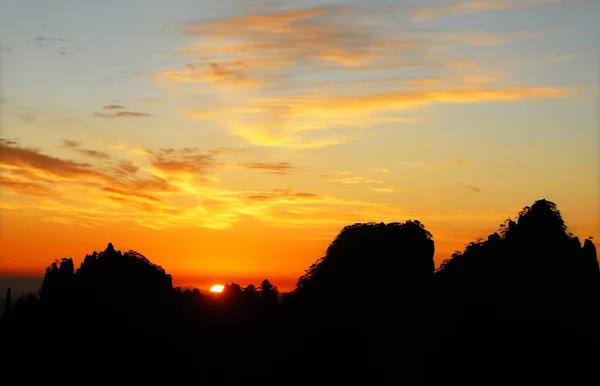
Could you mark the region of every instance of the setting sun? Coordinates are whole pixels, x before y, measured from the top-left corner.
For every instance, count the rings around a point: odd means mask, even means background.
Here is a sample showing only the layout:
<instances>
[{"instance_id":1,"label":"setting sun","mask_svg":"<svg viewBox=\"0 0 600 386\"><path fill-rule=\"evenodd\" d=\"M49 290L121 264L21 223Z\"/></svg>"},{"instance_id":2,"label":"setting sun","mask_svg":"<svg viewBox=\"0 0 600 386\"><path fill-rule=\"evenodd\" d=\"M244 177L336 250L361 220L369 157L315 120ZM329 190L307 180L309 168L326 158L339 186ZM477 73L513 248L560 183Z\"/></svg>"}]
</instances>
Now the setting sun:
<instances>
[{"instance_id":1,"label":"setting sun","mask_svg":"<svg viewBox=\"0 0 600 386\"><path fill-rule=\"evenodd\" d=\"M221 293L223 291L224 287L223 285L217 284L215 285L214 285L210 288L210 292L219 293Z\"/></svg>"}]
</instances>

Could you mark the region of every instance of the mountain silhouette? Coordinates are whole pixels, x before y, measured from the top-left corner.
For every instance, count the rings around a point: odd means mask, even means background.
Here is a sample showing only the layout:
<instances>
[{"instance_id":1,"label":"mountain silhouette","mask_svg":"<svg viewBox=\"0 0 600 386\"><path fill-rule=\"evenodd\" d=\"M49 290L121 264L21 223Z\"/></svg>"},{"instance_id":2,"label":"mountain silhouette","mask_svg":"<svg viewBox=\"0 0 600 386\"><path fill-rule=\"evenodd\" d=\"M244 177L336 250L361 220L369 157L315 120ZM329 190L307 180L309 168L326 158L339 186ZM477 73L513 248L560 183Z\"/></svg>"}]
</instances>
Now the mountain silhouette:
<instances>
[{"instance_id":1,"label":"mountain silhouette","mask_svg":"<svg viewBox=\"0 0 600 386\"><path fill-rule=\"evenodd\" d=\"M269 279L243 287L233 282L226 285L222 294L203 293L193 288L174 288L171 276L136 251L120 252L110 242L104 251L87 254L77 270L73 258L61 258L48 265L40 291L17 297L9 287L4 300L4 312L0 317L0 342L5 368L18 375L34 368L41 377L72 381L128 380L138 382L174 381L177 377L221 384L273 383L308 384L430 384L451 383L474 384L509 384L562 382L588 384L597 377L600 360L597 331L600 320L600 274L595 245L591 239L581 240L569 232L555 203L542 199L523 209L516 218L506 220L495 233L470 243L434 269L434 238L424 225L415 220L402 223L361 223L344 227L320 258L298 279L296 289L282 296ZM68 355L68 373L66 361L58 374L56 361Z\"/></svg>"}]
</instances>

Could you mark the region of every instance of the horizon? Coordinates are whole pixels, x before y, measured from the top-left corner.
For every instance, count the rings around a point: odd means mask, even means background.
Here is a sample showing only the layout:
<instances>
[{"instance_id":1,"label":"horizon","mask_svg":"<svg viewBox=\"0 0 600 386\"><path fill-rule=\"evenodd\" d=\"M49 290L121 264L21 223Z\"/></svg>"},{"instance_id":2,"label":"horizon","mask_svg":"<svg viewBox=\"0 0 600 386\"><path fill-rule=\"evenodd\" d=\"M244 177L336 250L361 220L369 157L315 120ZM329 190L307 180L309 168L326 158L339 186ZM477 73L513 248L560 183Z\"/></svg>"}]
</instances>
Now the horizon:
<instances>
[{"instance_id":1,"label":"horizon","mask_svg":"<svg viewBox=\"0 0 600 386\"><path fill-rule=\"evenodd\" d=\"M294 289L298 278L291 279L289 278L253 276L242 276L236 277L196 275L172 275L173 281L173 287L190 288L196 288L203 292L209 292L210 287L216 284L226 285L233 282L244 287L250 284L259 285L264 279L268 279L272 283L283 293L289 292ZM0 271L0 293L5 293L8 288L11 287L14 295L22 295L31 292L37 292L42 284L44 277L43 273L37 275L33 274L17 274ZM76 267L84 260L73 257ZM115 250L120 250L117 246ZM121 250L121 252L126 252L126 250ZM167 270L166 274L171 274Z\"/></svg>"},{"instance_id":2,"label":"horizon","mask_svg":"<svg viewBox=\"0 0 600 386\"><path fill-rule=\"evenodd\" d=\"M258 287L264 278L268 280L278 288L281 294L293 291L296 287L299 276L295 278L275 276L271 277L266 277L245 275L235 277L224 275L209 275L195 274L173 275L166 270L165 273L171 275L173 282L173 288L178 287L182 289L186 289L195 288L204 293L211 293L210 288L215 285L224 285L232 283L239 284L242 288L252 284ZM12 274L0 271L0 293L5 292L9 287L13 287L13 293L19 296L28 293L35 293L39 288L45 276L40 276L24 274ZM151 258L134 249L121 249L116 246L115 250L123 252L132 251L139 253L145 257L152 263ZM583 247L584 238L572 233L567 223L565 232L567 232L578 238ZM472 241L485 240L489 235L497 233L501 230L497 229L487 235L478 237ZM84 256L80 261L72 257L75 266L79 266L83 262ZM434 261L434 270L440 269L440 264ZM89 253L105 251L102 248ZM509 219L516 220L519 216L514 216ZM594 247L598 252L598 246L593 242ZM462 248L455 251L463 252L465 249ZM107 246L113 244L109 242ZM327 253L323 252L323 256ZM303 273L309 268L307 267ZM466 248L467 244L463 245Z\"/></svg>"},{"instance_id":3,"label":"horizon","mask_svg":"<svg viewBox=\"0 0 600 386\"><path fill-rule=\"evenodd\" d=\"M135 250L172 275L174 286L192 286L205 290L214 284L258 284L265 278L286 292L294 288L297 279L321 256L343 227L355 223L420 221L435 238L435 267L471 241L489 236L506 218L514 218L522 208L543 197L556 203L570 232L581 238L600 238L598 83L599 1L407 1L398 6L385 1L226 1L218 4L181 0L169 3L149 2L23 2L11 0L0 17L0 286L11 278L31 286L53 260L71 256L78 267L86 254L102 250L111 241L119 251Z\"/></svg>"}]
</instances>

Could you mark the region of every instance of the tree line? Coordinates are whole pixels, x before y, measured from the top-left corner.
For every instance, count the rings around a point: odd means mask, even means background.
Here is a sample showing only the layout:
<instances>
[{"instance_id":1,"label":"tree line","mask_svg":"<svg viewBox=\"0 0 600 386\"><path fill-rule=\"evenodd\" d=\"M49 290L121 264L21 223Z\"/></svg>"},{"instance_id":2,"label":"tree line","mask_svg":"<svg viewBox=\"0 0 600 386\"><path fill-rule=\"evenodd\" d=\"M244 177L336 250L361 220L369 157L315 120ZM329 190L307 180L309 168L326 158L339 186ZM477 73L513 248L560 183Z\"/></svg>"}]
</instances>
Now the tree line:
<instances>
[{"instance_id":1,"label":"tree line","mask_svg":"<svg viewBox=\"0 0 600 386\"><path fill-rule=\"evenodd\" d=\"M136 251L118 252L110 242L105 250L86 255L78 269L71 258L58 259L47 268L40 291L14 299L9 288L0 320L0 345L7 373L27 374L16 369L49 369L35 374L47 380L57 373L56 365L68 366L58 375L66 380L111 377L127 377L136 381L180 378L223 384L243 384L258 381L271 384L437 384L444 382L488 384L533 384L561 380L571 383L598 384L599 345L597 335L600 318L600 271L592 238L583 241L569 232L554 202L539 200L499 226L499 231L470 243L434 269L434 236L417 220L400 223L361 223L345 227L316 262L298 279L295 290L282 295L268 280L244 287L230 282L219 296L173 286L171 276Z\"/></svg>"}]
</instances>

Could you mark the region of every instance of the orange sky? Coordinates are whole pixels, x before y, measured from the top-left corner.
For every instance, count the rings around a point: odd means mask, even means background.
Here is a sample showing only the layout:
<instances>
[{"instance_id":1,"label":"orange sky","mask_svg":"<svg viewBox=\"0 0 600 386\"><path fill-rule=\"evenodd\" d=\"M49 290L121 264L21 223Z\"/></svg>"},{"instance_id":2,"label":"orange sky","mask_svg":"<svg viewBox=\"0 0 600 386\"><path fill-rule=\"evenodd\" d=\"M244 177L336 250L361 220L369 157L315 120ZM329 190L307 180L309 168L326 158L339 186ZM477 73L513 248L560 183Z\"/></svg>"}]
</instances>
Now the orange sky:
<instances>
[{"instance_id":1,"label":"orange sky","mask_svg":"<svg viewBox=\"0 0 600 386\"><path fill-rule=\"evenodd\" d=\"M96 250L103 250L108 242L112 242L116 248L125 251L131 249L137 250L173 275L175 285L191 285L207 290L212 284L233 281L242 285L257 284L266 277L285 291L292 289L298 276L322 255L341 227L324 225L305 227L290 226L282 227L266 226L257 221L249 220L240 222L226 230L216 230L194 227L178 227L156 230L133 224L121 224L117 222L105 227L91 228L71 223L61 223L52 218L41 219L37 216L6 212L1 219L3 241L0 245L4 274L41 276L46 266L56 258L73 257L78 265L86 254ZM454 225L445 221L424 221L428 229L433 232L436 243L436 263L447 257L456 249L462 249L465 243L485 236L495 230L501 219L509 216L508 210L506 216L500 213L458 214L451 218L457 221ZM581 227L570 228L583 237L594 224L580 214ZM568 222L576 216L562 212ZM391 221L391 217L383 221Z\"/></svg>"},{"instance_id":2,"label":"orange sky","mask_svg":"<svg viewBox=\"0 0 600 386\"><path fill-rule=\"evenodd\" d=\"M572 232L582 238L600 236L597 38L599 2L539 1L448 1L331 3L288 1L269 4L231 0L219 3L176 0L173 4L108 0L100 4L58 6L14 1L0 17L1 83L0 182L0 273L38 275L56 258L72 257L79 263L88 252L104 249L109 241L121 250L135 249L172 274L177 285L195 285L206 289L216 282L258 283L266 277L287 291L344 226L358 222L420 220L435 237L437 264L467 243L495 231L504 220L541 197L556 202ZM136 14L144 6L144 17L125 17Z\"/></svg>"}]
</instances>

